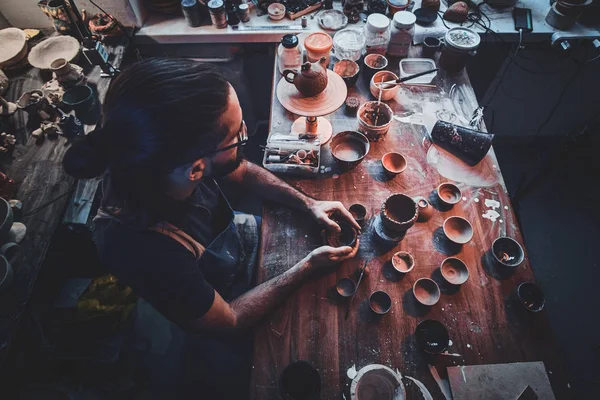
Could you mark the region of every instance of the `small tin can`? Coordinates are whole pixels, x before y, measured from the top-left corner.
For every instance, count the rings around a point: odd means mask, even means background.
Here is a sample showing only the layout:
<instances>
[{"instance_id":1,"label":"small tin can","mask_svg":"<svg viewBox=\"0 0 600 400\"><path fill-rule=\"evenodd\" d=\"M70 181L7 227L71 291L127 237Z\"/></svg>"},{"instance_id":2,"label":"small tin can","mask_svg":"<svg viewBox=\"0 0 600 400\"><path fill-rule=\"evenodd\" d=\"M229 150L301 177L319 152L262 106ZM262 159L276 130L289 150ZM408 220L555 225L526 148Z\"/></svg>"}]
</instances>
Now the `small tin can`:
<instances>
[{"instance_id":1,"label":"small tin can","mask_svg":"<svg viewBox=\"0 0 600 400\"><path fill-rule=\"evenodd\" d=\"M218 29L223 29L227 27L227 19L225 7L223 0L210 0L207 5L208 6L213 26Z\"/></svg>"},{"instance_id":2,"label":"small tin can","mask_svg":"<svg viewBox=\"0 0 600 400\"><path fill-rule=\"evenodd\" d=\"M238 16L241 22L248 22L250 19L249 8L248 4L244 3L243 3L238 6Z\"/></svg>"}]
</instances>

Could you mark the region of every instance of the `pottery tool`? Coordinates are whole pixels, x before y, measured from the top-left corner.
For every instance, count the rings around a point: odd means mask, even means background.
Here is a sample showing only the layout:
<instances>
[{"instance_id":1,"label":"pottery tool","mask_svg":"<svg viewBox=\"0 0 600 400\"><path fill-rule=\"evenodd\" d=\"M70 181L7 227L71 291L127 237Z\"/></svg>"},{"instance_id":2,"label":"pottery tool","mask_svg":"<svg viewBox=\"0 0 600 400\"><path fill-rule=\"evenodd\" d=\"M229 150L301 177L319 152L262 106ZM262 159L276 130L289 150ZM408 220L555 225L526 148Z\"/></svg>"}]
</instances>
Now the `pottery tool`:
<instances>
[{"instance_id":1,"label":"pottery tool","mask_svg":"<svg viewBox=\"0 0 600 400\"><path fill-rule=\"evenodd\" d=\"M346 321L353 303L354 298L364 275L365 270L369 260L367 258L364 263L360 273L359 278L356 285L356 288L350 300L345 317Z\"/></svg>"},{"instance_id":2,"label":"pottery tool","mask_svg":"<svg viewBox=\"0 0 600 400\"><path fill-rule=\"evenodd\" d=\"M417 78L431 73L436 72L440 69L436 68L430 70L421 72L416 74L401 78L397 79L398 80L392 81L382 82L378 84L379 88L386 89L398 84Z\"/></svg>"},{"instance_id":3,"label":"pottery tool","mask_svg":"<svg viewBox=\"0 0 600 400\"><path fill-rule=\"evenodd\" d=\"M254 26L244 26L237 25L230 27L234 30L239 31L295 31L301 32L305 29L300 25L276 25Z\"/></svg>"}]
</instances>

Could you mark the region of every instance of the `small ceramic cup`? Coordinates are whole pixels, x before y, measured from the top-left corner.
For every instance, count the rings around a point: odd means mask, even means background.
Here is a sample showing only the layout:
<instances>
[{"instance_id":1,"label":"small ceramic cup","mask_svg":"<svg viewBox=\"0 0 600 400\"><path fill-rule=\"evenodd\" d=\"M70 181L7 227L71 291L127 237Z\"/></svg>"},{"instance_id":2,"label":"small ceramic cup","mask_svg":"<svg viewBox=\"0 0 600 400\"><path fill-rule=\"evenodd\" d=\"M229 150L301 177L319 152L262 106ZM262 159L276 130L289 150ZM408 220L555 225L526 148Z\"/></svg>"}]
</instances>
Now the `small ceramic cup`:
<instances>
[{"instance_id":1,"label":"small ceramic cup","mask_svg":"<svg viewBox=\"0 0 600 400\"><path fill-rule=\"evenodd\" d=\"M444 221L443 226L443 231L447 238L451 241L456 244L463 245L469 242L472 238L474 233L473 228L469 221L464 218L456 216L451 216Z\"/></svg>"},{"instance_id":2,"label":"small ceramic cup","mask_svg":"<svg viewBox=\"0 0 600 400\"><path fill-rule=\"evenodd\" d=\"M440 50L441 46L441 40L435 37L426 37L423 42L422 53L423 57L428 58L432 58L435 54L436 52Z\"/></svg>"},{"instance_id":3,"label":"small ceramic cup","mask_svg":"<svg viewBox=\"0 0 600 400\"><path fill-rule=\"evenodd\" d=\"M352 215L356 222L360 225L362 225L367 216L367 210L365 206L361 204L357 203L355 204L354 204L349 207L349 211Z\"/></svg>"},{"instance_id":4,"label":"small ceramic cup","mask_svg":"<svg viewBox=\"0 0 600 400\"><path fill-rule=\"evenodd\" d=\"M382 315L387 313L391 308L392 302L389 294L384 291L376 291L371 294L369 299L369 303L371 310L377 314Z\"/></svg>"},{"instance_id":5,"label":"small ceramic cup","mask_svg":"<svg viewBox=\"0 0 600 400\"><path fill-rule=\"evenodd\" d=\"M413 288L413 293L417 301L422 304L426 306L430 306L434 305L440 300L441 294L439 287L436 282L429 278L420 278L414 283Z\"/></svg>"},{"instance_id":6,"label":"small ceramic cup","mask_svg":"<svg viewBox=\"0 0 600 400\"><path fill-rule=\"evenodd\" d=\"M382 165L385 172L389 177L393 177L397 175L406 170L407 166L407 162L404 156L399 153L389 152L384 155L381 160Z\"/></svg>"},{"instance_id":7,"label":"small ceramic cup","mask_svg":"<svg viewBox=\"0 0 600 400\"><path fill-rule=\"evenodd\" d=\"M413 256L409 253L405 251L399 251L394 254L392 258L392 265L396 271L404 274L409 272L413 269L415 265L415 261Z\"/></svg>"},{"instance_id":8,"label":"small ceramic cup","mask_svg":"<svg viewBox=\"0 0 600 400\"><path fill-rule=\"evenodd\" d=\"M356 284L352 279L348 278L342 278L337 282L336 286L336 290L339 295L346 298L352 296L356 290Z\"/></svg>"},{"instance_id":9,"label":"small ceramic cup","mask_svg":"<svg viewBox=\"0 0 600 400\"><path fill-rule=\"evenodd\" d=\"M455 257L449 257L442 261L440 268L441 273L443 278L449 283L453 285L461 285L467 281L469 276L469 271L465 263L461 260Z\"/></svg>"},{"instance_id":10,"label":"small ceramic cup","mask_svg":"<svg viewBox=\"0 0 600 400\"><path fill-rule=\"evenodd\" d=\"M394 99L399 89L399 85L380 85L384 82L394 81L398 79L398 76L392 72L388 71L379 71L374 74L370 81L370 93L378 100L381 93L381 101L388 101Z\"/></svg>"},{"instance_id":11,"label":"small ceramic cup","mask_svg":"<svg viewBox=\"0 0 600 400\"><path fill-rule=\"evenodd\" d=\"M383 70L388 66L388 61L386 57L380 54L370 54L364 57L364 64L363 77L366 82L370 82L371 79L376 72Z\"/></svg>"},{"instance_id":12,"label":"small ceramic cup","mask_svg":"<svg viewBox=\"0 0 600 400\"><path fill-rule=\"evenodd\" d=\"M360 69L359 65L355 61L347 59L337 61L332 70L341 77L344 81L347 87L349 88L355 85L357 81L359 75Z\"/></svg>"}]
</instances>

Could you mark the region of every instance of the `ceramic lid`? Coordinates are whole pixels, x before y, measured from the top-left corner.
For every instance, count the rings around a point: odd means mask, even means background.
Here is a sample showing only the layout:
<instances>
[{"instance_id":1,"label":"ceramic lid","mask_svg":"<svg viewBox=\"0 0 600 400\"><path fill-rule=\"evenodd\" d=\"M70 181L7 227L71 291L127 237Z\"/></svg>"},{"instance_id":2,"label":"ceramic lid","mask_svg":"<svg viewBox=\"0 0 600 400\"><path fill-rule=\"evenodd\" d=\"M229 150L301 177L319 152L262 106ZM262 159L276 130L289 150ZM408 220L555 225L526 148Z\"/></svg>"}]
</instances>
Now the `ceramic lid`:
<instances>
[{"instance_id":1,"label":"ceramic lid","mask_svg":"<svg viewBox=\"0 0 600 400\"><path fill-rule=\"evenodd\" d=\"M390 24L390 19L384 15L379 13L375 13L368 16L366 26L368 30L375 33L382 32L388 29Z\"/></svg>"},{"instance_id":2,"label":"ceramic lid","mask_svg":"<svg viewBox=\"0 0 600 400\"><path fill-rule=\"evenodd\" d=\"M460 50L470 51L476 49L480 43L480 38L479 34L471 29L463 27L455 27L447 31L445 35L445 44Z\"/></svg>"},{"instance_id":3,"label":"ceramic lid","mask_svg":"<svg viewBox=\"0 0 600 400\"><path fill-rule=\"evenodd\" d=\"M393 18L394 26L400 29L409 29L413 27L416 21L416 16L412 12L404 11L399 11L394 14Z\"/></svg>"},{"instance_id":4,"label":"ceramic lid","mask_svg":"<svg viewBox=\"0 0 600 400\"><path fill-rule=\"evenodd\" d=\"M210 0L207 4L208 8L211 9L218 9L224 6L224 4L223 0Z\"/></svg>"},{"instance_id":5,"label":"ceramic lid","mask_svg":"<svg viewBox=\"0 0 600 400\"><path fill-rule=\"evenodd\" d=\"M330 35L320 32L316 32L311 34L306 38L304 42L304 46L307 50L317 52L322 52L330 50L333 44L333 41Z\"/></svg>"},{"instance_id":6,"label":"ceramic lid","mask_svg":"<svg viewBox=\"0 0 600 400\"><path fill-rule=\"evenodd\" d=\"M288 34L284 35L281 41L282 46L285 48L294 48L298 46L299 41L297 36L293 34Z\"/></svg>"},{"instance_id":7,"label":"ceramic lid","mask_svg":"<svg viewBox=\"0 0 600 400\"><path fill-rule=\"evenodd\" d=\"M245 11L245 10L249 10L249 8L248 4L244 3L242 3L238 6L238 10Z\"/></svg>"},{"instance_id":8,"label":"ceramic lid","mask_svg":"<svg viewBox=\"0 0 600 400\"><path fill-rule=\"evenodd\" d=\"M197 1L195 0L182 0L181 3L182 7L192 7L192 6L196 5Z\"/></svg>"}]
</instances>

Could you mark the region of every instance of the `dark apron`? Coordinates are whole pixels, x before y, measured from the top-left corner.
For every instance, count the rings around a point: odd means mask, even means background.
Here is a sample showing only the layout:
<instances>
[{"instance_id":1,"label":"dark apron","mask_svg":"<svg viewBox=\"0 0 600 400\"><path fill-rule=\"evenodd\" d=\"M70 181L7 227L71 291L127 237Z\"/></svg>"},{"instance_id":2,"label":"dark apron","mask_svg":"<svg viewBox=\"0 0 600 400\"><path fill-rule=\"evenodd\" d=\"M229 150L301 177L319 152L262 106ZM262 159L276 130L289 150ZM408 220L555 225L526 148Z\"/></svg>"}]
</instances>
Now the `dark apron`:
<instances>
[{"instance_id":1,"label":"dark apron","mask_svg":"<svg viewBox=\"0 0 600 400\"><path fill-rule=\"evenodd\" d=\"M212 399L244 399L249 377L249 370L251 355L251 338L234 339L188 334L161 314L147 301L140 298L132 315L134 327L134 333L132 342L134 363L144 370L148 376L153 391L158 399L171 397L176 393L174 398L198 398L198 393L203 392ZM222 207L221 211L226 213L222 220L228 221L226 228L221 231L206 248L182 231L169 224L168 230L155 227L151 229L177 240L185 248L193 253L205 278L225 300L230 301L250 289L252 276L252 264L256 257L257 243L248 255L244 245L244 227L254 224L255 232L257 224L253 217L234 213L229 203L217 185L219 200L227 207ZM100 211L95 219L119 219ZM230 394L236 390L237 385L243 388L242 393ZM194 205L202 206L200 197L196 205L193 198L189 201ZM236 223L242 227L243 235L238 231ZM247 219L252 218L251 224ZM246 242L246 248L250 248Z\"/></svg>"}]
</instances>

